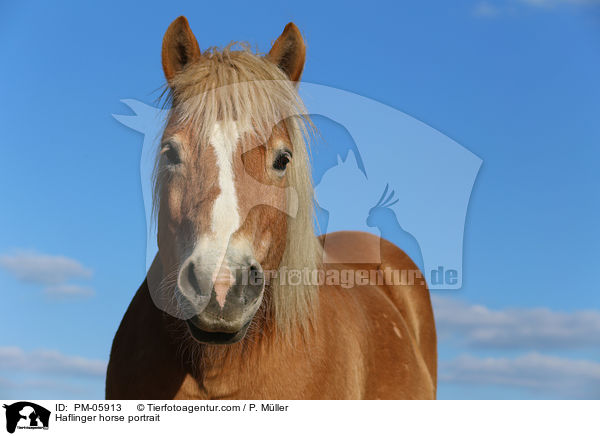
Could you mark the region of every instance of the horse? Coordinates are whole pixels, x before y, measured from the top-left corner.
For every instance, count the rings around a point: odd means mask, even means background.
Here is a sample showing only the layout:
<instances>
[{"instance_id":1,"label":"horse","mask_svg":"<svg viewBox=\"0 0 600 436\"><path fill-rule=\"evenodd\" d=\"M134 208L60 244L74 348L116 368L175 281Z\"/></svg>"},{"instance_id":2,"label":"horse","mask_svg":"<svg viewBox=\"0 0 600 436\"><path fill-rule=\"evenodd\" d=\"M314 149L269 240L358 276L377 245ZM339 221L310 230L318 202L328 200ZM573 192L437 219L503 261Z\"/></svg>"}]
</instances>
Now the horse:
<instances>
[{"instance_id":1,"label":"horse","mask_svg":"<svg viewBox=\"0 0 600 436\"><path fill-rule=\"evenodd\" d=\"M201 50L185 16L171 22L162 40L162 61L170 110L157 156L154 180L154 203L157 225L158 253L124 315L113 341L107 372L106 399L210 399L288 400L297 399L435 399L437 384L437 348L435 324L428 287L424 280L391 280L386 273L418 269L402 249L370 233L348 231L328 233L327 263L323 262L323 237L316 236L314 225L314 194L311 179L308 143L312 124L297 91L304 66L306 47L297 25L288 23L267 54L256 54L246 44ZM379 264L344 264L335 260L353 250L381 260Z\"/></svg>"}]
</instances>

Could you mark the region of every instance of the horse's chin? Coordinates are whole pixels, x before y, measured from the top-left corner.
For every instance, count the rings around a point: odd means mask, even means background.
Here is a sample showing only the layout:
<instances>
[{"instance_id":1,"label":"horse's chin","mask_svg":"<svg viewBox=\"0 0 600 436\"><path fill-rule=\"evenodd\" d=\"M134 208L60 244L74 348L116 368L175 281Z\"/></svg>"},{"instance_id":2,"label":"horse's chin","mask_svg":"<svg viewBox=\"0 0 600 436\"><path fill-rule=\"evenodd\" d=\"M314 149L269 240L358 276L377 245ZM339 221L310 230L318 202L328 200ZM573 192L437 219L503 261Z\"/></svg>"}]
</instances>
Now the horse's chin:
<instances>
[{"instance_id":1,"label":"horse's chin","mask_svg":"<svg viewBox=\"0 0 600 436\"><path fill-rule=\"evenodd\" d=\"M242 340L245 336L251 321L248 321L239 331L233 332L206 331L197 326L192 320L187 320L186 323L191 336L195 341L206 344L219 345L224 345L233 344Z\"/></svg>"}]
</instances>

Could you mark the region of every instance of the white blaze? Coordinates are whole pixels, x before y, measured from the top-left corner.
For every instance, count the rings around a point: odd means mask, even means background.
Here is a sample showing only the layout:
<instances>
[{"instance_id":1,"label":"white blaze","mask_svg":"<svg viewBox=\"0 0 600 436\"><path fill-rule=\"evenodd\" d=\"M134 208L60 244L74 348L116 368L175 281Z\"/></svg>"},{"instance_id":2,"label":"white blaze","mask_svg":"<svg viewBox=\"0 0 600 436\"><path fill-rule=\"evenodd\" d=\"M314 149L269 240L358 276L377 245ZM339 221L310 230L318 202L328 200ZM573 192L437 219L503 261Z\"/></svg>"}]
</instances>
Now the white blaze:
<instances>
[{"instance_id":1,"label":"white blaze","mask_svg":"<svg viewBox=\"0 0 600 436\"><path fill-rule=\"evenodd\" d=\"M213 147L216 158L216 162L218 169L218 180L220 191L213 205L211 226L212 234L207 245L211 246L204 254L210 253L212 262L208 262L214 268L210 275L218 304L223 307L229 289L235 280L226 262L225 257L230 238L240 227L240 217L238 209L237 195L234 182L234 161L235 153L240 134L237 124L233 122L216 122L211 135L209 146Z\"/></svg>"},{"instance_id":2,"label":"white blaze","mask_svg":"<svg viewBox=\"0 0 600 436\"><path fill-rule=\"evenodd\" d=\"M213 148L216 156L216 161L218 168L218 179L220 192L213 205L211 228L217 242L224 243L225 248L230 237L240 226L240 219L234 181L233 161L239 137L238 127L235 122L217 122L214 127L210 140L210 144Z\"/></svg>"}]
</instances>

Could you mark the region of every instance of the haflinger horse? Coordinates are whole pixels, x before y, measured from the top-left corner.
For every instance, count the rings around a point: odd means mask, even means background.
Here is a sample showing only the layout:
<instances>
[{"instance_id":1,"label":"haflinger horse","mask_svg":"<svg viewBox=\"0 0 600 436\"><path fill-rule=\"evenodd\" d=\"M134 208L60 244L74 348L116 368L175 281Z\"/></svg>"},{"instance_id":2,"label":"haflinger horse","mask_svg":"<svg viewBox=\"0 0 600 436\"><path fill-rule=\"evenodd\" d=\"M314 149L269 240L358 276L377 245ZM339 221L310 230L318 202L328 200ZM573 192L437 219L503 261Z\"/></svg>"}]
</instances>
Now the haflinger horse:
<instances>
[{"instance_id":1,"label":"haflinger horse","mask_svg":"<svg viewBox=\"0 0 600 436\"><path fill-rule=\"evenodd\" d=\"M391 273L419 270L408 256L395 245L371 234L347 231L327 234L327 262L323 262L323 238L315 236L313 190L306 142L312 125L296 89L304 66L305 44L297 27L290 22L265 56L257 55L245 46L201 51L185 17L178 17L169 27L163 39L162 62L171 106L158 155L154 181L159 251L144 281L129 306L114 339L107 372L106 399L434 399L436 395L437 363L436 331L428 288L424 280L391 280L384 277ZM351 252L363 253L366 259L380 259L379 263L345 264L334 261ZM350 285L341 282L340 277L357 276ZM292 279L293 273L306 272L301 280Z\"/></svg>"}]
</instances>

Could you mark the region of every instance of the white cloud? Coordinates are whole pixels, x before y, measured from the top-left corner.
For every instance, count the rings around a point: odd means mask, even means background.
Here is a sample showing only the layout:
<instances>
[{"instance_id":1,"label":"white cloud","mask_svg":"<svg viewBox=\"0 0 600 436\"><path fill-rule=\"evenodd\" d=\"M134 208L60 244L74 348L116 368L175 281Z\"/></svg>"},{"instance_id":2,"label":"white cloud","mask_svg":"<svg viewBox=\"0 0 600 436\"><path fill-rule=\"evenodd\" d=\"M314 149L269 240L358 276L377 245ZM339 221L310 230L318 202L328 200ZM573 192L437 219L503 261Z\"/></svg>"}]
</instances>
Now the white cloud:
<instances>
[{"instance_id":1,"label":"white cloud","mask_svg":"<svg viewBox=\"0 0 600 436\"><path fill-rule=\"evenodd\" d=\"M545 8L558 6L563 5L573 5L577 6L596 5L600 5L600 0L519 0L523 3L536 7L545 7Z\"/></svg>"},{"instance_id":2,"label":"white cloud","mask_svg":"<svg viewBox=\"0 0 600 436\"><path fill-rule=\"evenodd\" d=\"M67 257L42 254L34 252L19 251L11 255L0 255L0 266L13 275L19 280L30 283L40 284L48 286L61 284L70 279L75 278L87 278L91 277L92 273L91 269L85 267L78 261Z\"/></svg>"},{"instance_id":3,"label":"white cloud","mask_svg":"<svg viewBox=\"0 0 600 436\"><path fill-rule=\"evenodd\" d=\"M513 2L497 0L494 2L483 0L474 5L473 13L476 17L489 18L508 15L513 15L521 10L525 7L550 10L566 6L582 7L600 5L600 0L517 0L517 3ZM521 7L518 6L520 2Z\"/></svg>"},{"instance_id":4,"label":"white cloud","mask_svg":"<svg viewBox=\"0 0 600 436\"><path fill-rule=\"evenodd\" d=\"M85 358L83 357L65 355L55 350L36 350L28 352L18 347L0 347L0 370L6 370L32 372L54 374L75 375L97 377L104 377L107 365L105 361Z\"/></svg>"},{"instance_id":5,"label":"white cloud","mask_svg":"<svg viewBox=\"0 0 600 436\"><path fill-rule=\"evenodd\" d=\"M51 286L44 289L44 293L48 296L52 298L58 298L81 297L89 297L94 295L94 290L89 287L71 284L58 284L60 285Z\"/></svg>"},{"instance_id":6,"label":"white cloud","mask_svg":"<svg viewBox=\"0 0 600 436\"><path fill-rule=\"evenodd\" d=\"M84 279L92 277L92 270L84 266L76 260L64 256L50 255L29 251L19 251L12 254L0 255L0 267L7 271L22 282L44 285L43 293L52 298L88 297L94 295L94 290L89 287L76 284L66 283L72 279Z\"/></svg>"},{"instance_id":7,"label":"white cloud","mask_svg":"<svg viewBox=\"0 0 600 436\"><path fill-rule=\"evenodd\" d=\"M482 1L477 3L473 11L476 16L483 17L492 17L497 16L500 12L499 8L493 4L487 1Z\"/></svg>"},{"instance_id":8,"label":"white cloud","mask_svg":"<svg viewBox=\"0 0 600 436\"><path fill-rule=\"evenodd\" d=\"M584 399L589 398L600 398L600 363L584 360L567 359L535 353L530 353L513 359L505 358L480 358L467 355L459 357L451 361L440 363L439 378L441 382L481 385L491 385L524 388L534 392L556 398Z\"/></svg>"},{"instance_id":9,"label":"white cloud","mask_svg":"<svg viewBox=\"0 0 600 436\"><path fill-rule=\"evenodd\" d=\"M49 380L37 378L33 378L16 381L0 377L0 397L7 398L13 398L16 396L23 396L23 392L27 392L27 390L41 390L51 393L55 397L57 393L80 396L86 394L90 394L90 391L86 387L63 381Z\"/></svg>"},{"instance_id":10,"label":"white cloud","mask_svg":"<svg viewBox=\"0 0 600 436\"><path fill-rule=\"evenodd\" d=\"M600 310L585 310L569 312L555 311L547 308L513 309L493 310L481 305L469 304L460 300L447 297L434 296L433 300L437 330L440 338L455 338L474 348L519 349L541 350L550 349L568 349L600 346Z\"/></svg>"}]
</instances>

